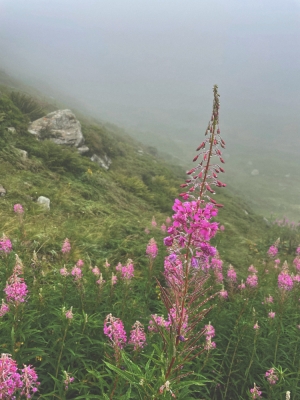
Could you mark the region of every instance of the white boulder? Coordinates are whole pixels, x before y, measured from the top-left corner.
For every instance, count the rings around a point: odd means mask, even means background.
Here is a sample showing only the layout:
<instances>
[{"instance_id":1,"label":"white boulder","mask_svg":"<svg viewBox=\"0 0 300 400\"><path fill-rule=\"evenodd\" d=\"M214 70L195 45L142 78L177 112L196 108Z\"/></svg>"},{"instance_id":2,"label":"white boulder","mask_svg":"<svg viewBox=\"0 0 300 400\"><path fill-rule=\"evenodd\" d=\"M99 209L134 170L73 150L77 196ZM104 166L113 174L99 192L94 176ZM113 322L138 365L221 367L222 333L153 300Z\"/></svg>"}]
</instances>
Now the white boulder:
<instances>
[{"instance_id":1,"label":"white boulder","mask_svg":"<svg viewBox=\"0 0 300 400\"><path fill-rule=\"evenodd\" d=\"M50 210L50 199L46 197L42 196L40 196L37 200L38 203L42 205L45 209Z\"/></svg>"},{"instance_id":2,"label":"white boulder","mask_svg":"<svg viewBox=\"0 0 300 400\"><path fill-rule=\"evenodd\" d=\"M76 118L74 114L70 110L67 109L63 110L59 110L52 112L41 118L32 122L29 126L28 131L32 134L36 135L38 139L49 139L56 143L60 145L65 145L77 147L84 143L84 138L82 134L80 122Z\"/></svg>"}]
</instances>

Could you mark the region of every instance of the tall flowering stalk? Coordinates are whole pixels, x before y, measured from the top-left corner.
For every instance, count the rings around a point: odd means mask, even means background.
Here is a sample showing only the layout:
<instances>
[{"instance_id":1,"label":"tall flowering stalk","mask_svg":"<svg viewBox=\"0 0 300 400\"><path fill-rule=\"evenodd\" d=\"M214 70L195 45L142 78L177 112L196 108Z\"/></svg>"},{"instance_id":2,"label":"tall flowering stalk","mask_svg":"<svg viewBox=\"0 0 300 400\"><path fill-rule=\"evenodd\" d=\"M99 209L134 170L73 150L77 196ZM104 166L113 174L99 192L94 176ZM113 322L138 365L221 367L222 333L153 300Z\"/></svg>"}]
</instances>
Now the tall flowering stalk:
<instances>
[{"instance_id":1,"label":"tall flowering stalk","mask_svg":"<svg viewBox=\"0 0 300 400\"><path fill-rule=\"evenodd\" d=\"M225 163L222 157L221 148L225 148L225 143L220 135L219 122L219 96L216 84L213 89L214 94L213 109L210 121L205 133L206 138L197 148L198 153L194 158L193 162L200 161L196 166L187 172L188 179L180 186L188 191L180 194L184 202L176 199L173 208L174 212L172 225L167 228L168 236L163 240L169 254L165 259L164 272L166 287L160 285L161 297L169 315L168 323L164 323L164 326L158 326L158 321L153 318L152 327L160 333L164 341L167 361L164 373L165 382L171 382L176 377L177 382L187 374L179 373L186 362L190 361L206 350L199 340L207 331L198 325L211 308L202 309L204 305L215 295L206 297L210 288L206 288L206 283L210 276L208 272L212 267L212 258L217 255L216 248L210 245L210 240L216 235L219 224L210 220L218 215L218 208L223 206L215 201L211 196L216 193L213 188L227 186L218 179L218 174L225 172L221 165ZM214 158L218 158L216 162L212 162ZM211 344L210 349L215 346Z\"/></svg>"}]
</instances>

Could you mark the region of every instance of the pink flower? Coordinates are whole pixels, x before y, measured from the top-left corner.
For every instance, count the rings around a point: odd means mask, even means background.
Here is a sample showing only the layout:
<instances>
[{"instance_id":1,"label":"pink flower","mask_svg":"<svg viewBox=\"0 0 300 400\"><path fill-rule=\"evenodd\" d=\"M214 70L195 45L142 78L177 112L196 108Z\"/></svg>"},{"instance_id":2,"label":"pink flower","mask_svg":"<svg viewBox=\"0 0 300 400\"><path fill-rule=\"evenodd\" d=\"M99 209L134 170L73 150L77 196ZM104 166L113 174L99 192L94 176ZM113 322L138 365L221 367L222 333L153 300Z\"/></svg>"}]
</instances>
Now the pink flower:
<instances>
[{"instance_id":1,"label":"pink flower","mask_svg":"<svg viewBox=\"0 0 300 400\"><path fill-rule=\"evenodd\" d=\"M2 239L0 239L0 251L2 251L7 254L11 252L12 250L12 245L10 240L5 236L4 235Z\"/></svg>"},{"instance_id":2,"label":"pink flower","mask_svg":"<svg viewBox=\"0 0 300 400\"><path fill-rule=\"evenodd\" d=\"M275 257L276 256L278 252L278 248L274 246L271 246L268 251L268 255L271 257Z\"/></svg>"},{"instance_id":3,"label":"pink flower","mask_svg":"<svg viewBox=\"0 0 300 400\"><path fill-rule=\"evenodd\" d=\"M18 214L23 214L24 212L23 206L20 204L15 204L13 208L14 208L14 212Z\"/></svg>"},{"instance_id":4,"label":"pink flower","mask_svg":"<svg viewBox=\"0 0 300 400\"><path fill-rule=\"evenodd\" d=\"M111 284L112 286L116 284L117 282L117 278L118 280L117 276L112 273Z\"/></svg>"},{"instance_id":5,"label":"pink flower","mask_svg":"<svg viewBox=\"0 0 300 400\"><path fill-rule=\"evenodd\" d=\"M23 278L20 278L15 272L9 279L4 290L6 294L6 300L9 302L21 303L25 302L25 299L28 292L26 283L25 283Z\"/></svg>"},{"instance_id":6,"label":"pink flower","mask_svg":"<svg viewBox=\"0 0 300 400\"><path fill-rule=\"evenodd\" d=\"M128 343L134 345L134 349L135 351L139 349L144 347L146 344L146 336L145 334L143 325L138 321L136 321L134 325L133 324L132 329L130 333L130 339Z\"/></svg>"},{"instance_id":7,"label":"pink flower","mask_svg":"<svg viewBox=\"0 0 300 400\"><path fill-rule=\"evenodd\" d=\"M204 333L207 339L208 337L213 338L215 335L215 328L211 325L210 321L208 325L205 325L205 331Z\"/></svg>"},{"instance_id":8,"label":"pink flower","mask_svg":"<svg viewBox=\"0 0 300 400\"><path fill-rule=\"evenodd\" d=\"M100 269L96 266L92 269L92 273L96 276L99 276L100 274Z\"/></svg>"},{"instance_id":9,"label":"pink flower","mask_svg":"<svg viewBox=\"0 0 300 400\"><path fill-rule=\"evenodd\" d=\"M104 334L112 341L114 346L116 346L121 349L126 345L127 340L126 333L125 331L123 322L118 318L113 317L111 313L105 318L104 325Z\"/></svg>"},{"instance_id":10,"label":"pink flower","mask_svg":"<svg viewBox=\"0 0 300 400\"><path fill-rule=\"evenodd\" d=\"M250 391L252 399L256 399L261 398L262 391L259 390L260 388L256 386L255 382L254 384L254 388L250 389Z\"/></svg>"},{"instance_id":11,"label":"pink flower","mask_svg":"<svg viewBox=\"0 0 300 400\"><path fill-rule=\"evenodd\" d=\"M170 225L172 221L170 217L167 217L166 220L166 224L169 225ZM300 255L300 252L299 253Z\"/></svg>"},{"instance_id":12,"label":"pink flower","mask_svg":"<svg viewBox=\"0 0 300 400\"><path fill-rule=\"evenodd\" d=\"M277 383L278 377L274 368L269 369L271 370L266 371L265 376L267 379L269 383L269 384L273 385Z\"/></svg>"},{"instance_id":13,"label":"pink flower","mask_svg":"<svg viewBox=\"0 0 300 400\"><path fill-rule=\"evenodd\" d=\"M68 390L69 384L73 382L74 381L74 377L73 377L66 371L64 371L65 378L64 381L65 386L65 390Z\"/></svg>"},{"instance_id":14,"label":"pink flower","mask_svg":"<svg viewBox=\"0 0 300 400\"><path fill-rule=\"evenodd\" d=\"M219 229L221 230L219 231L224 231L225 229L224 225L221 225Z\"/></svg>"},{"instance_id":15,"label":"pink flower","mask_svg":"<svg viewBox=\"0 0 300 400\"><path fill-rule=\"evenodd\" d=\"M9 312L9 306L5 303L3 299L2 298L2 302L0 310L0 317L2 317L7 313Z\"/></svg>"},{"instance_id":16,"label":"pink flower","mask_svg":"<svg viewBox=\"0 0 300 400\"><path fill-rule=\"evenodd\" d=\"M253 329L257 330L261 328L260 327L258 324L258 320L253 327Z\"/></svg>"},{"instance_id":17,"label":"pink flower","mask_svg":"<svg viewBox=\"0 0 300 400\"><path fill-rule=\"evenodd\" d=\"M152 227L154 227L154 229L157 225L157 223L154 216L153 215L151 223Z\"/></svg>"},{"instance_id":18,"label":"pink flower","mask_svg":"<svg viewBox=\"0 0 300 400\"><path fill-rule=\"evenodd\" d=\"M71 272L72 276L76 277L75 278L75 280L78 280L82 278L82 271L79 267L75 266L74 266Z\"/></svg>"},{"instance_id":19,"label":"pink flower","mask_svg":"<svg viewBox=\"0 0 300 400\"><path fill-rule=\"evenodd\" d=\"M299 255L300 255L300 245L299 245L296 250L296 254Z\"/></svg>"},{"instance_id":20,"label":"pink flower","mask_svg":"<svg viewBox=\"0 0 300 400\"><path fill-rule=\"evenodd\" d=\"M286 271L282 271L278 276L278 287L281 289L289 291L292 290L293 286L293 280L291 276Z\"/></svg>"},{"instance_id":21,"label":"pink flower","mask_svg":"<svg viewBox=\"0 0 300 400\"><path fill-rule=\"evenodd\" d=\"M257 287L258 283L258 278L256 274L252 274L247 277L246 284L252 288L253 288Z\"/></svg>"},{"instance_id":22,"label":"pink flower","mask_svg":"<svg viewBox=\"0 0 300 400\"><path fill-rule=\"evenodd\" d=\"M128 281L132 279L134 276L134 268L133 263L131 259L130 258L127 262L126 266L122 266L121 272L122 276L123 279Z\"/></svg>"},{"instance_id":23,"label":"pink flower","mask_svg":"<svg viewBox=\"0 0 300 400\"><path fill-rule=\"evenodd\" d=\"M299 271L300 271L300 257L298 254L297 257L294 259L293 264L294 264L296 269Z\"/></svg>"},{"instance_id":24,"label":"pink flower","mask_svg":"<svg viewBox=\"0 0 300 400\"><path fill-rule=\"evenodd\" d=\"M280 264L280 258L279 260L278 258L274 260L275 264Z\"/></svg>"},{"instance_id":25,"label":"pink flower","mask_svg":"<svg viewBox=\"0 0 300 400\"><path fill-rule=\"evenodd\" d=\"M204 349L208 351L212 349L216 348L216 343L209 338L209 339L206 340L206 345L205 343Z\"/></svg>"},{"instance_id":26,"label":"pink flower","mask_svg":"<svg viewBox=\"0 0 300 400\"><path fill-rule=\"evenodd\" d=\"M209 325L205 325L204 331L205 329L204 333L206 337L206 345L205 343L204 349L208 351L212 349L216 348L216 343L211 340L215 335L215 330L213 326L212 326L209 321Z\"/></svg>"},{"instance_id":27,"label":"pink flower","mask_svg":"<svg viewBox=\"0 0 300 400\"><path fill-rule=\"evenodd\" d=\"M76 264L76 266L80 268L83 267L84 263L84 261L80 259L79 259Z\"/></svg>"},{"instance_id":28,"label":"pink flower","mask_svg":"<svg viewBox=\"0 0 300 400\"><path fill-rule=\"evenodd\" d=\"M146 227L144 231L147 235L148 234L150 233L150 230Z\"/></svg>"},{"instance_id":29,"label":"pink flower","mask_svg":"<svg viewBox=\"0 0 300 400\"><path fill-rule=\"evenodd\" d=\"M270 295L269 296L265 298L265 303L273 303L274 301L273 297Z\"/></svg>"},{"instance_id":30,"label":"pink flower","mask_svg":"<svg viewBox=\"0 0 300 400\"><path fill-rule=\"evenodd\" d=\"M149 257L153 259L156 258L156 257L158 253L158 248L155 240L153 239L155 238L151 238L148 244L146 249L146 253Z\"/></svg>"},{"instance_id":31,"label":"pink flower","mask_svg":"<svg viewBox=\"0 0 300 400\"><path fill-rule=\"evenodd\" d=\"M116 267L116 270L119 272L123 271L122 270L122 263L121 265L120 261Z\"/></svg>"},{"instance_id":32,"label":"pink flower","mask_svg":"<svg viewBox=\"0 0 300 400\"><path fill-rule=\"evenodd\" d=\"M166 232L167 230L167 228L165 224L162 224L161 226L161 230L162 232Z\"/></svg>"},{"instance_id":33,"label":"pink flower","mask_svg":"<svg viewBox=\"0 0 300 400\"><path fill-rule=\"evenodd\" d=\"M63 243L62 250L61 248L62 253L66 254L70 253L71 249L71 247L70 242L68 238L66 238Z\"/></svg>"},{"instance_id":34,"label":"pink flower","mask_svg":"<svg viewBox=\"0 0 300 400\"><path fill-rule=\"evenodd\" d=\"M224 299L227 299L228 297L228 293L224 288L224 286L220 292L219 291L219 296Z\"/></svg>"},{"instance_id":35,"label":"pink flower","mask_svg":"<svg viewBox=\"0 0 300 400\"><path fill-rule=\"evenodd\" d=\"M65 277L69 275L69 273L66 267L64 265L64 267L60 269L60 274Z\"/></svg>"},{"instance_id":36,"label":"pink flower","mask_svg":"<svg viewBox=\"0 0 300 400\"><path fill-rule=\"evenodd\" d=\"M292 276L293 282L300 283L300 274L293 275L292 273Z\"/></svg>"},{"instance_id":37,"label":"pink flower","mask_svg":"<svg viewBox=\"0 0 300 400\"><path fill-rule=\"evenodd\" d=\"M223 282L224 276L223 278L223 273L218 271L215 271L214 274L216 279L216 283L222 284L221 283Z\"/></svg>"},{"instance_id":38,"label":"pink flower","mask_svg":"<svg viewBox=\"0 0 300 400\"><path fill-rule=\"evenodd\" d=\"M65 313L65 317L68 319L73 319L73 317L72 306L70 310L69 310Z\"/></svg>"},{"instance_id":39,"label":"pink flower","mask_svg":"<svg viewBox=\"0 0 300 400\"><path fill-rule=\"evenodd\" d=\"M0 363L0 372L1 370L0 378L0 398L5 400L6 399L14 399L13 395L15 394L18 389L22 388L23 385L20 374L19 374L16 361L12 359L10 354L1 354Z\"/></svg>"},{"instance_id":40,"label":"pink flower","mask_svg":"<svg viewBox=\"0 0 300 400\"><path fill-rule=\"evenodd\" d=\"M163 327L167 327L167 323L162 316L159 316L156 314L152 315L151 314L151 319L149 322L148 330L151 332L157 333L158 331L158 326Z\"/></svg>"},{"instance_id":41,"label":"pink flower","mask_svg":"<svg viewBox=\"0 0 300 400\"><path fill-rule=\"evenodd\" d=\"M272 312L272 311L268 313L268 317L272 319L276 318L275 317L275 312Z\"/></svg>"},{"instance_id":42,"label":"pink flower","mask_svg":"<svg viewBox=\"0 0 300 400\"><path fill-rule=\"evenodd\" d=\"M241 282L241 283L242 284L238 285L238 289L242 290L246 288L246 286L244 282L243 281L242 279Z\"/></svg>"},{"instance_id":43,"label":"pink flower","mask_svg":"<svg viewBox=\"0 0 300 400\"><path fill-rule=\"evenodd\" d=\"M40 382L36 381L38 380L38 376L34 368L30 365L29 366L23 365L24 368L20 371L22 371L22 385L23 385L21 393L22 396L26 396L27 399L30 399L34 393L36 393L38 390L36 386L40 385Z\"/></svg>"},{"instance_id":44,"label":"pink flower","mask_svg":"<svg viewBox=\"0 0 300 400\"><path fill-rule=\"evenodd\" d=\"M107 268L109 268L110 264L109 265L107 258L104 264L104 267Z\"/></svg>"},{"instance_id":45,"label":"pink flower","mask_svg":"<svg viewBox=\"0 0 300 400\"><path fill-rule=\"evenodd\" d=\"M270 247L267 253L269 256L270 257L272 258L276 256L278 252L278 246L280 242L280 239L277 239L275 243L273 244L275 245L270 246Z\"/></svg>"},{"instance_id":46,"label":"pink flower","mask_svg":"<svg viewBox=\"0 0 300 400\"><path fill-rule=\"evenodd\" d=\"M229 265L229 268L227 274L228 279L233 282L237 282L236 281L237 276L233 266L231 265Z\"/></svg>"},{"instance_id":47,"label":"pink flower","mask_svg":"<svg viewBox=\"0 0 300 400\"><path fill-rule=\"evenodd\" d=\"M103 278L102 272L101 274L100 272L99 280L96 281L96 282L100 287L106 282Z\"/></svg>"},{"instance_id":48,"label":"pink flower","mask_svg":"<svg viewBox=\"0 0 300 400\"><path fill-rule=\"evenodd\" d=\"M256 274L258 272L256 268L252 265L248 268L248 271L254 274Z\"/></svg>"}]
</instances>

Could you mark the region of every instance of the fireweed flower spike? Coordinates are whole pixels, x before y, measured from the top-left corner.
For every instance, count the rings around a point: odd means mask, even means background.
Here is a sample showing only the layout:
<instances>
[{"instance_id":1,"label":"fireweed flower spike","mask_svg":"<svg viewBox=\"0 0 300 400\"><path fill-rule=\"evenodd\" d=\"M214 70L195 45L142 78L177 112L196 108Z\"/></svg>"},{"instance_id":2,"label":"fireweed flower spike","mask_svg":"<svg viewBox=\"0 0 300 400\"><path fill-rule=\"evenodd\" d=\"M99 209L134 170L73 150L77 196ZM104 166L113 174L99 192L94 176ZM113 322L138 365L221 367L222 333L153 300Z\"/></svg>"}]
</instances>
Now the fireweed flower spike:
<instances>
[{"instance_id":1,"label":"fireweed flower spike","mask_svg":"<svg viewBox=\"0 0 300 400\"><path fill-rule=\"evenodd\" d=\"M151 238L148 244L146 249L146 253L149 257L153 259L156 258L157 254L158 254L158 250L156 242L154 238Z\"/></svg>"},{"instance_id":2,"label":"fireweed flower spike","mask_svg":"<svg viewBox=\"0 0 300 400\"><path fill-rule=\"evenodd\" d=\"M0 377L0 399L7 399L12 398L18 389L22 388L23 384L22 383L20 373L19 375L16 361L12 359L10 354L1 354L0 361L0 368L1 372Z\"/></svg>"},{"instance_id":3,"label":"fireweed flower spike","mask_svg":"<svg viewBox=\"0 0 300 400\"><path fill-rule=\"evenodd\" d=\"M278 238L272 246L271 245L267 253L268 254L270 258L274 258L277 255L278 251L278 247L280 242L280 238Z\"/></svg>"},{"instance_id":4,"label":"fireweed flower spike","mask_svg":"<svg viewBox=\"0 0 300 400\"><path fill-rule=\"evenodd\" d=\"M137 320L133 326L132 325L132 329L130 332L130 338L128 343L133 345L135 351L140 349L144 347L146 344L146 336L145 334L143 325L138 321Z\"/></svg>"},{"instance_id":5,"label":"fireweed flower spike","mask_svg":"<svg viewBox=\"0 0 300 400\"><path fill-rule=\"evenodd\" d=\"M188 177L181 187L186 191L180 194L182 200L176 199L173 206L173 222L168 227L164 242L169 254L165 259L164 266L165 288L158 282L165 307L169 315L168 326L164 328L157 322L150 323L150 329L157 330L162 337L165 343L170 343L173 356L166 361L164 376L165 381L171 380L183 364L189 362L203 352L203 347L200 343L200 338L204 333L199 324L212 307L203 307L213 296L206 298L206 283L210 277L209 270L222 274L222 270L217 267L218 262L212 260L217 260L218 256L216 248L210 244L210 240L215 236L218 230L218 223L211 220L218 215L218 208L223 206L212 198L214 187L222 187L227 185L220 181L218 175L224 172L221 149L225 147L225 143L220 134L219 121L219 99L218 88L215 84L213 89L214 97L212 114L206 131L204 140L197 148L197 153L193 161L198 163L187 173ZM206 345L208 349L215 347L215 343L211 341L210 335Z\"/></svg>"},{"instance_id":6,"label":"fireweed flower spike","mask_svg":"<svg viewBox=\"0 0 300 400\"><path fill-rule=\"evenodd\" d=\"M63 243L62 248L61 250L63 254L67 254L70 253L71 249L71 247L70 242L68 238L66 238Z\"/></svg>"},{"instance_id":7,"label":"fireweed flower spike","mask_svg":"<svg viewBox=\"0 0 300 400\"><path fill-rule=\"evenodd\" d=\"M34 393L36 393L38 390L36 386L40 385L40 382L36 381L38 380L38 376L34 368L30 365L28 366L24 365L24 368L20 371L22 371L22 379L23 387L21 393L21 395L26 396L27 399L30 399Z\"/></svg>"},{"instance_id":8,"label":"fireweed flower spike","mask_svg":"<svg viewBox=\"0 0 300 400\"><path fill-rule=\"evenodd\" d=\"M15 303L17 305L20 303L24 303L28 292L26 283L25 283L24 279L19 276L23 271L23 265L21 261L16 254L16 263L14 268L13 273L9 278L4 291L6 294L6 298L7 302Z\"/></svg>"},{"instance_id":9,"label":"fireweed flower spike","mask_svg":"<svg viewBox=\"0 0 300 400\"><path fill-rule=\"evenodd\" d=\"M278 379L279 379L274 368L269 369L271 370L266 371L265 376L267 379L270 385L274 385L276 384Z\"/></svg>"},{"instance_id":10,"label":"fireweed flower spike","mask_svg":"<svg viewBox=\"0 0 300 400\"><path fill-rule=\"evenodd\" d=\"M10 253L12 250L12 245L10 239L3 235L2 239L0 239L0 252L2 252L6 254Z\"/></svg>"},{"instance_id":11,"label":"fireweed flower spike","mask_svg":"<svg viewBox=\"0 0 300 400\"><path fill-rule=\"evenodd\" d=\"M261 398L262 391L258 390L261 389L255 385L257 384L254 383L254 387L251 389L250 390L251 397L252 399L256 399Z\"/></svg>"},{"instance_id":12,"label":"fireweed flower spike","mask_svg":"<svg viewBox=\"0 0 300 400\"><path fill-rule=\"evenodd\" d=\"M234 268L230 263L229 268L227 273L227 277L232 283L236 282L237 276L236 272L235 272Z\"/></svg>"},{"instance_id":13,"label":"fireweed flower spike","mask_svg":"<svg viewBox=\"0 0 300 400\"><path fill-rule=\"evenodd\" d=\"M2 298L2 303L0 309L0 317L2 317L9 312L9 306L5 303L3 299Z\"/></svg>"},{"instance_id":14,"label":"fireweed flower spike","mask_svg":"<svg viewBox=\"0 0 300 400\"><path fill-rule=\"evenodd\" d=\"M69 384L73 382L74 381L74 377L73 377L66 371L64 371L64 378L65 378L64 380L65 390L68 390Z\"/></svg>"},{"instance_id":15,"label":"fireweed flower spike","mask_svg":"<svg viewBox=\"0 0 300 400\"><path fill-rule=\"evenodd\" d=\"M127 339L126 334L123 323L120 319L112 316L112 314L110 314L105 318L104 325L104 334L112 341L113 345L121 349L126 345Z\"/></svg>"},{"instance_id":16,"label":"fireweed flower spike","mask_svg":"<svg viewBox=\"0 0 300 400\"><path fill-rule=\"evenodd\" d=\"M23 206L20 204L15 204L13 208L14 208L14 212L17 214L23 214L24 212Z\"/></svg>"}]
</instances>

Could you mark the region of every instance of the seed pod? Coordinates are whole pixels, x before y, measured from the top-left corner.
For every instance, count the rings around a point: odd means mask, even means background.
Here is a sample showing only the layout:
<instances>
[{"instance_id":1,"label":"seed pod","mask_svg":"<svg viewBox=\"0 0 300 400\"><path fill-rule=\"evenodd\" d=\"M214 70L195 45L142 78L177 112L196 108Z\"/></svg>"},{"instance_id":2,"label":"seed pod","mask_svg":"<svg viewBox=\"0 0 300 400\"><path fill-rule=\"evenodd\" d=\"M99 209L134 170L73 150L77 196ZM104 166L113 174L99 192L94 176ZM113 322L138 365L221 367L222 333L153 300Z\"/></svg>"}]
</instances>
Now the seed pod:
<instances>
[{"instance_id":1,"label":"seed pod","mask_svg":"<svg viewBox=\"0 0 300 400\"><path fill-rule=\"evenodd\" d=\"M193 159L193 163L194 162L198 159L199 155L200 154L196 155Z\"/></svg>"},{"instance_id":2,"label":"seed pod","mask_svg":"<svg viewBox=\"0 0 300 400\"><path fill-rule=\"evenodd\" d=\"M225 171L223 168L219 167L220 170L223 174Z\"/></svg>"},{"instance_id":3,"label":"seed pod","mask_svg":"<svg viewBox=\"0 0 300 400\"><path fill-rule=\"evenodd\" d=\"M189 186L186 184L181 184L180 187L183 188Z\"/></svg>"},{"instance_id":4,"label":"seed pod","mask_svg":"<svg viewBox=\"0 0 300 400\"><path fill-rule=\"evenodd\" d=\"M225 206L222 204L215 204L216 207L221 208Z\"/></svg>"},{"instance_id":5,"label":"seed pod","mask_svg":"<svg viewBox=\"0 0 300 400\"><path fill-rule=\"evenodd\" d=\"M195 173L195 168L191 169L191 170L187 172L187 175L189 175L193 173L194 171Z\"/></svg>"},{"instance_id":6,"label":"seed pod","mask_svg":"<svg viewBox=\"0 0 300 400\"><path fill-rule=\"evenodd\" d=\"M225 163L225 162L222 157L220 157L220 161L223 163Z\"/></svg>"},{"instance_id":7,"label":"seed pod","mask_svg":"<svg viewBox=\"0 0 300 400\"><path fill-rule=\"evenodd\" d=\"M198 151L205 147L205 142L203 142L198 146L199 147L195 150Z\"/></svg>"}]
</instances>

